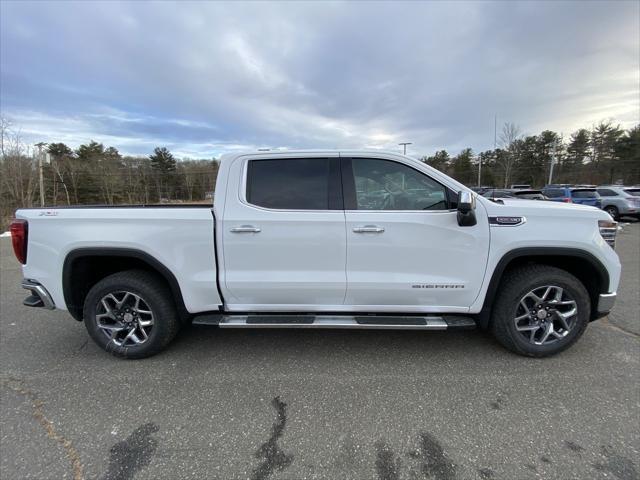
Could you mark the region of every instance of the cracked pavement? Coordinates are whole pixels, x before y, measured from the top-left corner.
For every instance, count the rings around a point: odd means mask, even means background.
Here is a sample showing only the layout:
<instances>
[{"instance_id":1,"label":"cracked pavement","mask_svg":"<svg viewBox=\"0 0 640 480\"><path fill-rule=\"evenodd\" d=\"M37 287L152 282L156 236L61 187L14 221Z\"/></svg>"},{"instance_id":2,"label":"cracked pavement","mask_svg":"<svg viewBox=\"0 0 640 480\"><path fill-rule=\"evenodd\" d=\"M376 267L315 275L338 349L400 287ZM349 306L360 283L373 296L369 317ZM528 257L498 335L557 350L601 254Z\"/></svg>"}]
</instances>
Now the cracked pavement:
<instances>
[{"instance_id":1,"label":"cracked pavement","mask_svg":"<svg viewBox=\"0 0 640 480\"><path fill-rule=\"evenodd\" d=\"M22 307L21 271L11 252L10 239L0 239L0 479L90 479L113 480L154 479L372 479L379 480L450 479L638 479L640 470L640 304L640 222L625 226L617 241L624 268L618 303L608 319L591 324L582 339L568 351L549 359L522 358L505 351L490 337L477 331L443 332L230 330L196 327L183 331L166 352L145 361L122 361L109 356L90 341L84 327L62 312Z\"/></svg>"}]
</instances>

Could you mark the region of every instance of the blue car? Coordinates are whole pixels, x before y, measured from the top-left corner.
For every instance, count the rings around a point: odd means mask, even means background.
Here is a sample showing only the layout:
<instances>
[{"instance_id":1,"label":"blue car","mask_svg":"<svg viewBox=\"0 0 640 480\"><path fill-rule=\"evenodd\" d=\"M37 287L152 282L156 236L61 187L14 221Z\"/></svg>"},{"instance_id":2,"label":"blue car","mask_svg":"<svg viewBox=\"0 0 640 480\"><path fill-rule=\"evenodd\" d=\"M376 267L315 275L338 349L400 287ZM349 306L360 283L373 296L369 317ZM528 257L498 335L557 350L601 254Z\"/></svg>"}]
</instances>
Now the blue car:
<instances>
[{"instance_id":1,"label":"blue car","mask_svg":"<svg viewBox=\"0 0 640 480\"><path fill-rule=\"evenodd\" d=\"M600 196L595 188L587 187L578 187L570 185L548 185L543 188L542 192L549 200L559 202L580 204L593 206L598 208L602 208L602 202Z\"/></svg>"}]
</instances>

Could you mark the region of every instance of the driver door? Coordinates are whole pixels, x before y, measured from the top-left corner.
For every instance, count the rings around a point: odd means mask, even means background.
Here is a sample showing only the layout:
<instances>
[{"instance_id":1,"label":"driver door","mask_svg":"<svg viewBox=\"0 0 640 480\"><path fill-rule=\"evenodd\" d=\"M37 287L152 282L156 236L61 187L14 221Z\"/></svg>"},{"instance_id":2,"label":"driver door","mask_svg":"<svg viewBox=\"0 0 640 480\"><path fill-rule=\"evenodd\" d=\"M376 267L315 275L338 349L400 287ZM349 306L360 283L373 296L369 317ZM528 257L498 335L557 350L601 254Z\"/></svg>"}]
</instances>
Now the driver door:
<instances>
[{"instance_id":1,"label":"driver door","mask_svg":"<svg viewBox=\"0 0 640 480\"><path fill-rule=\"evenodd\" d=\"M347 241L347 289L345 303L356 311L417 312L466 312L477 296L483 280L489 245L489 227L486 221L471 227L460 227L457 221L457 213L450 200L455 193L426 174L407 163L382 158L342 158L342 169Z\"/></svg>"}]
</instances>

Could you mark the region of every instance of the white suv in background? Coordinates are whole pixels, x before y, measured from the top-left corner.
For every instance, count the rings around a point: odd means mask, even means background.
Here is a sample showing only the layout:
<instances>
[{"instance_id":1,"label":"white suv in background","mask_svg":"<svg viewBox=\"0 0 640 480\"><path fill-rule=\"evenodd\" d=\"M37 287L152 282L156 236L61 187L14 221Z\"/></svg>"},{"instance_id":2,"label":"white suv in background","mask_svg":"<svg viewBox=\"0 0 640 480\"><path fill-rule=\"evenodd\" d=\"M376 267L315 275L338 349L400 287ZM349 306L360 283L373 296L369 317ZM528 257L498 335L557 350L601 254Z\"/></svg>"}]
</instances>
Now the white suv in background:
<instances>
[{"instance_id":1,"label":"white suv in background","mask_svg":"<svg viewBox=\"0 0 640 480\"><path fill-rule=\"evenodd\" d=\"M602 200L602 209L608 212L614 220L618 220L622 216L630 216L640 219L640 187L610 186L598 186L597 191Z\"/></svg>"}]
</instances>

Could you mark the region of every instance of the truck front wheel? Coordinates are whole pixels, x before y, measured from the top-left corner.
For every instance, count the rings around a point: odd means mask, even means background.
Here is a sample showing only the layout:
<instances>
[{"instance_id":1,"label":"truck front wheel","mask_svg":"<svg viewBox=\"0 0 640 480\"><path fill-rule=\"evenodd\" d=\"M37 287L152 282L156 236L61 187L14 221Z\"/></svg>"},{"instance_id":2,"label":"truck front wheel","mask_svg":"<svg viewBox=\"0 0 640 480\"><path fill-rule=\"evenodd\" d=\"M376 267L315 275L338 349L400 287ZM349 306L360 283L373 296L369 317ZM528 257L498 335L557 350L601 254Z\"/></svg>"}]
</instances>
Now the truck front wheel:
<instances>
[{"instance_id":1,"label":"truck front wheel","mask_svg":"<svg viewBox=\"0 0 640 480\"><path fill-rule=\"evenodd\" d=\"M84 322L90 336L101 348L117 357L126 358L145 358L157 353L167 346L177 333L179 325L175 306L169 288L156 276L149 272L141 270L131 270L113 274L101 280L92 287L85 299L83 312Z\"/></svg>"},{"instance_id":2,"label":"truck front wheel","mask_svg":"<svg viewBox=\"0 0 640 480\"><path fill-rule=\"evenodd\" d=\"M568 272L555 267L544 265L530 265L511 270L504 277L497 295L491 323L493 334L502 345L518 354L536 357L542 357L555 354L569 347L584 333L590 317L590 302L588 293L583 284L574 276Z\"/></svg>"}]
</instances>

